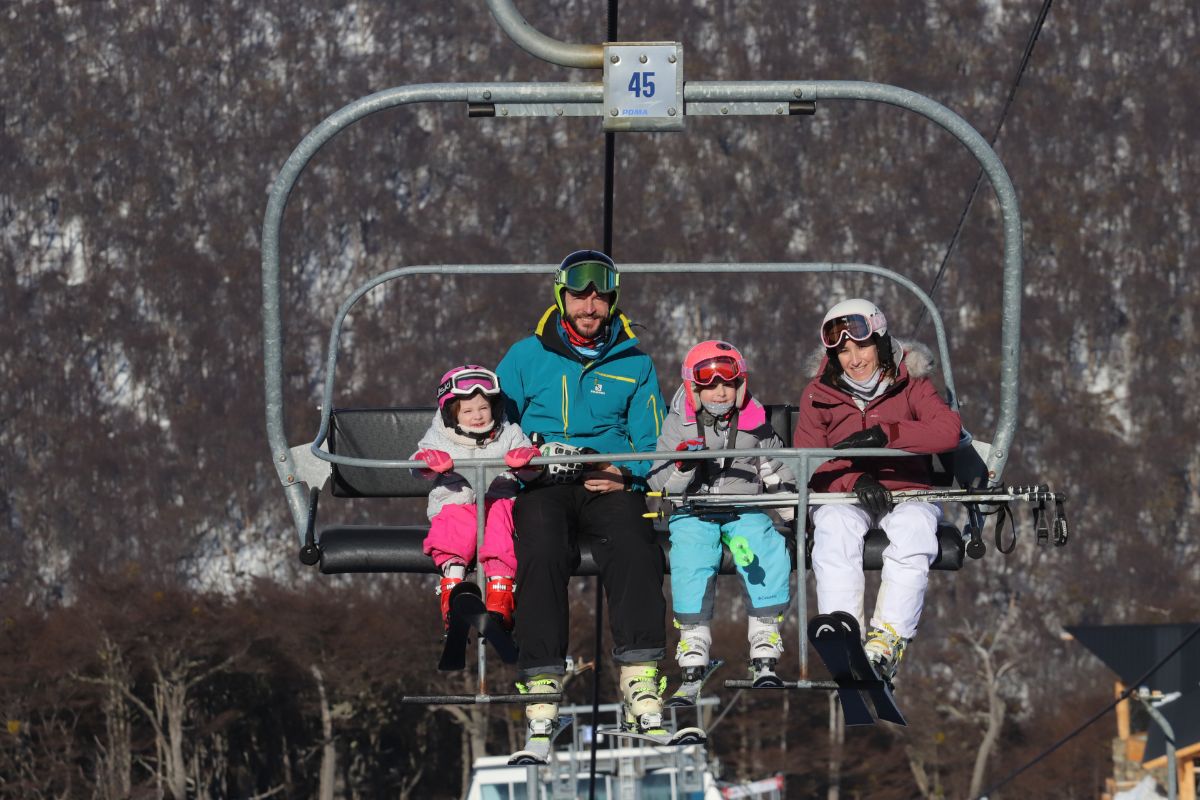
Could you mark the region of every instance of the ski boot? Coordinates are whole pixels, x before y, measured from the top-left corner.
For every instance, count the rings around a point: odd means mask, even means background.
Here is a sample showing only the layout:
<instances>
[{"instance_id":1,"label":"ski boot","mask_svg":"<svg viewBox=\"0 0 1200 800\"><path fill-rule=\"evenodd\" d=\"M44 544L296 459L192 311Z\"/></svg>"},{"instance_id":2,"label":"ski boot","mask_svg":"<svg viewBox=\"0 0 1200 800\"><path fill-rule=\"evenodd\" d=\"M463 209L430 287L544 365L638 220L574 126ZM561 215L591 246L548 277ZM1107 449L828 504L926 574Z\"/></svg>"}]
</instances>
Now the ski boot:
<instances>
[{"instance_id":1,"label":"ski boot","mask_svg":"<svg viewBox=\"0 0 1200 800\"><path fill-rule=\"evenodd\" d=\"M449 630L449 621L451 593L454 587L463 581L466 572L460 565L457 570L452 567L441 577L438 588L434 591L439 597L441 614L445 631Z\"/></svg>"},{"instance_id":2,"label":"ski boot","mask_svg":"<svg viewBox=\"0 0 1200 800\"><path fill-rule=\"evenodd\" d=\"M882 628L872 627L868 634L864 647L868 659L878 674L889 686L893 684L897 669L910 639L900 636L892 625L883 622Z\"/></svg>"},{"instance_id":3,"label":"ski boot","mask_svg":"<svg viewBox=\"0 0 1200 800\"><path fill-rule=\"evenodd\" d=\"M551 745L560 722L558 714L558 704L554 702L531 702L524 707L527 721L527 735L525 748L516 755L527 755L531 760L523 763L547 763L550 753ZM540 674L535 676L526 683L516 683L520 693L529 695L562 693L561 677L550 674Z\"/></svg>"},{"instance_id":4,"label":"ski boot","mask_svg":"<svg viewBox=\"0 0 1200 800\"><path fill-rule=\"evenodd\" d=\"M708 665L712 637L711 630L707 624L681 624L676 621L676 625L680 630L680 638L676 652L676 659L681 669L684 682L698 680Z\"/></svg>"},{"instance_id":5,"label":"ski boot","mask_svg":"<svg viewBox=\"0 0 1200 800\"><path fill-rule=\"evenodd\" d=\"M748 638L750 645L750 663L752 688L782 688L785 682L774 672L783 651L782 638L778 630L782 615L773 617L750 617L748 628Z\"/></svg>"},{"instance_id":6,"label":"ski boot","mask_svg":"<svg viewBox=\"0 0 1200 800\"><path fill-rule=\"evenodd\" d=\"M506 631L511 631L513 627L514 593L515 584L512 577L506 576L492 576L487 579L487 585L486 606L488 613L500 623Z\"/></svg>"},{"instance_id":7,"label":"ski boot","mask_svg":"<svg viewBox=\"0 0 1200 800\"><path fill-rule=\"evenodd\" d=\"M653 736L670 736L663 724L663 704L661 696L665 688L666 680L665 676L661 676L655 662L644 662L637 664L621 666L619 682L623 695L623 711L622 730Z\"/></svg>"},{"instance_id":8,"label":"ski boot","mask_svg":"<svg viewBox=\"0 0 1200 800\"><path fill-rule=\"evenodd\" d=\"M676 659L681 669L681 684L667 701L667 706L690 706L695 704L705 680L720 665L719 661L710 663L709 654L711 643L711 630L707 624L682 624L675 620L675 624L680 630L680 638L676 653Z\"/></svg>"}]
</instances>

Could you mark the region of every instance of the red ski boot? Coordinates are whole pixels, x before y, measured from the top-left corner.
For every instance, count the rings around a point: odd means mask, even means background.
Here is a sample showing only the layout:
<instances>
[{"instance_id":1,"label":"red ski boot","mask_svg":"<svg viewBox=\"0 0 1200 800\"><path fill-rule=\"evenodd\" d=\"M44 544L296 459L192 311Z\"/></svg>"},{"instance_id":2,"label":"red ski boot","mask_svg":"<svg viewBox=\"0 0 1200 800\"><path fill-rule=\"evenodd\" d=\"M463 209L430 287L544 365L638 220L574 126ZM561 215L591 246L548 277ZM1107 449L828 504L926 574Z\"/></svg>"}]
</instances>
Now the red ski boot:
<instances>
[{"instance_id":1,"label":"red ski boot","mask_svg":"<svg viewBox=\"0 0 1200 800\"><path fill-rule=\"evenodd\" d=\"M457 577L449 577L443 576L440 580L439 587L434 591L440 598L440 607L444 626L444 630L448 630L449 626L448 619L450 608L450 602L451 592L456 585L462 582L463 578Z\"/></svg>"},{"instance_id":2,"label":"red ski boot","mask_svg":"<svg viewBox=\"0 0 1200 800\"><path fill-rule=\"evenodd\" d=\"M514 593L514 581L512 577L506 576L492 576L487 579L486 609L491 615L499 620L505 629L511 631L513 627Z\"/></svg>"}]
</instances>

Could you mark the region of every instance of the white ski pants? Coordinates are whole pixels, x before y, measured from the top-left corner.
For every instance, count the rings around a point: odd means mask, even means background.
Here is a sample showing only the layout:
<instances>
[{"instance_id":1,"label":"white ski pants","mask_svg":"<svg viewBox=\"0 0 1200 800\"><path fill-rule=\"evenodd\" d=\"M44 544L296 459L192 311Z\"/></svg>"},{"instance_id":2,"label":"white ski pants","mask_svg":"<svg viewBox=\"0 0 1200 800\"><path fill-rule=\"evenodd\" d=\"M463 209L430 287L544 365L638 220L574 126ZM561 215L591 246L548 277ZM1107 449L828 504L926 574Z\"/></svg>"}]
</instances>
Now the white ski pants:
<instances>
[{"instance_id":1,"label":"white ski pants","mask_svg":"<svg viewBox=\"0 0 1200 800\"><path fill-rule=\"evenodd\" d=\"M936 530L942 515L941 509L933 504L913 501L897 504L892 512L882 518L879 523L891 542L883 551L882 581L871 625L882 628L885 623L891 625L899 635L910 639L915 633L922 611L930 566L938 553ZM815 530L812 560L816 583L819 614L840 610L855 614L862 628L864 617L864 589L863 556L864 540L870 526L870 516L857 505L823 505L816 509L813 516Z\"/></svg>"}]
</instances>

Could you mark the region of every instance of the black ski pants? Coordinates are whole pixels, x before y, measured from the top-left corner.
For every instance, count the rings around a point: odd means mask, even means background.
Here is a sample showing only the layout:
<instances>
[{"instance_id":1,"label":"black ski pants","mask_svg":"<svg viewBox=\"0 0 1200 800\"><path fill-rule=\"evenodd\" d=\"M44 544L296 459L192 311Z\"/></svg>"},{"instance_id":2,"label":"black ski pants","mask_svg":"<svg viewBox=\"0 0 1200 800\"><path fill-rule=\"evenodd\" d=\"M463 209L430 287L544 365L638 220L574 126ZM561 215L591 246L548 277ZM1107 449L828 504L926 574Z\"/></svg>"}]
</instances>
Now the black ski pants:
<instances>
[{"instance_id":1,"label":"black ski pants","mask_svg":"<svg viewBox=\"0 0 1200 800\"><path fill-rule=\"evenodd\" d=\"M538 486L517 496L514 509L514 537L517 562L514 636L520 648L519 668L524 679L539 673L563 674L568 642L569 580L580 562L579 542L585 536L590 542L608 601L610 626L614 642L613 658L620 663L659 660L665 656L665 603L663 595L664 558L650 521L642 516L646 511L644 494L622 491L594 494L579 484Z\"/></svg>"}]
</instances>

